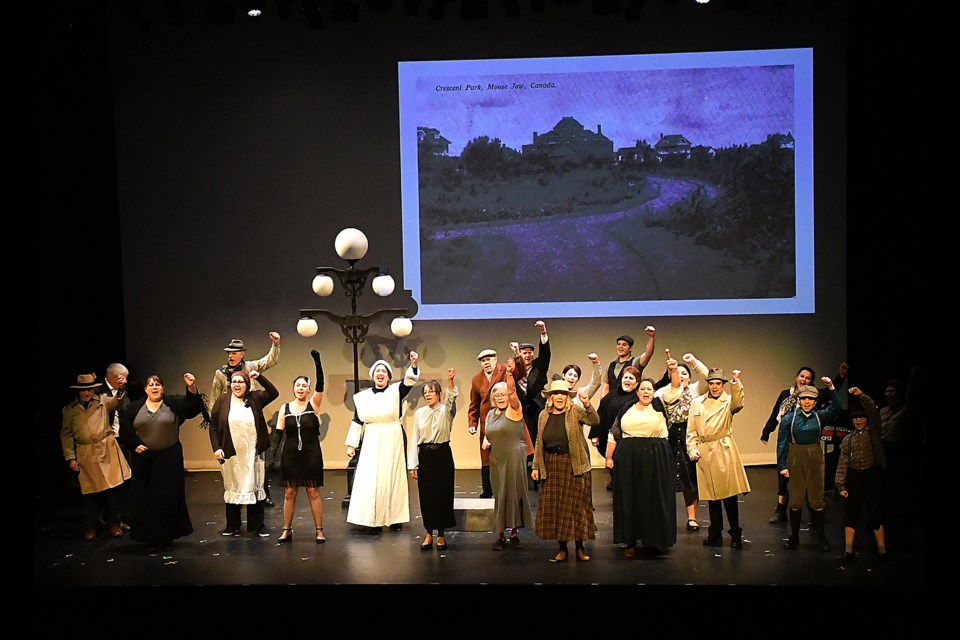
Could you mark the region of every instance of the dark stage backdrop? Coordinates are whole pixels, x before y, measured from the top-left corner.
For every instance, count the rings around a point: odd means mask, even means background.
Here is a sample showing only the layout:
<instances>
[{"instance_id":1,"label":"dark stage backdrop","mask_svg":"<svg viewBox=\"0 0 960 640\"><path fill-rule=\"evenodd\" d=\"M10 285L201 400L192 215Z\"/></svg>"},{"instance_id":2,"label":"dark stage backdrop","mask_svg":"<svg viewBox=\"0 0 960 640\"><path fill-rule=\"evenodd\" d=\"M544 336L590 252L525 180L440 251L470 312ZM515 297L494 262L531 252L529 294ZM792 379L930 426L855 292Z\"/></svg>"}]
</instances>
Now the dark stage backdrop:
<instances>
[{"instance_id":1,"label":"dark stage backdrop","mask_svg":"<svg viewBox=\"0 0 960 640\"><path fill-rule=\"evenodd\" d=\"M348 302L337 294L320 301L309 288L315 266L341 264L332 243L341 228L358 227L369 237L370 252L361 265L389 265L399 290L387 299L364 297L360 310L413 304L402 288L401 187L397 66L400 61L601 55L812 47L814 84L814 266L815 312L785 315L707 315L556 319L545 317L554 347L553 371L572 361L587 369L586 353L596 351L609 363L617 334L631 333L642 350L644 324L657 326L657 351L647 373L659 376L666 346L676 355L691 350L711 366L742 369L748 405L737 421L738 439L747 462L773 462L773 450L758 443L759 430L779 390L789 385L798 366L805 363L830 376L846 355L846 19L844 4L730 11L713 2L710 7L648 3L639 21L593 14L592 3L583 2L508 19L498 15L500 3L492 3L490 20L461 20L453 3L445 20L405 16L396 8L380 14L361 6L358 23L326 22L321 30L308 29L299 15L283 21L272 14L226 26L207 26L202 15L188 14L184 25L168 26L160 9L150 30L138 29L128 15L110 15L110 65L113 89L127 360L141 375L158 370L176 392L182 371L193 371L206 391L229 338L243 337L253 358L266 353L270 329L283 334L280 364L270 374L287 400L294 375L309 371L309 349L320 348L328 368L325 458L332 468L346 464L342 444L351 412L346 398L352 370L350 351L336 327L322 319L319 336L307 341L294 332L299 308L318 306L344 311ZM536 318L483 321L480 312L475 319L414 322L414 333L403 341L391 337L386 321L375 326L362 354L362 371L377 357L415 348L423 354L425 376L437 376L451 366L458 368L463 410L478 350L490 345L504 352L510 339L534 339ZM188 467L213 468L206 436L191 423L183 428ZM477 448L460 417L453 447L459 467L478 466ZM538 276L543 288L564 288L565 266L549 265ZM609 266L620 272L639 268L629 263Z\"/></svg>"}]
</instances>

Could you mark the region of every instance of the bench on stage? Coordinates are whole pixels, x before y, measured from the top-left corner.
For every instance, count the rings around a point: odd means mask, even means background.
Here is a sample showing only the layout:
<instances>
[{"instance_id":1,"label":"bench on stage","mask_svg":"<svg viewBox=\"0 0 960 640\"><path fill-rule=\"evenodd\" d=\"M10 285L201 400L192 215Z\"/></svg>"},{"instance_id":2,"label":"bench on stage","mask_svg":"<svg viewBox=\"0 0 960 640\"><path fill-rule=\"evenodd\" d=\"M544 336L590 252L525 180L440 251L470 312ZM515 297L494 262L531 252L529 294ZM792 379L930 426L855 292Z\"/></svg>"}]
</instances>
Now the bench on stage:
<instances>
[{"instance_id":1,"label":"bench on stage","mask_svg":"<svg viewBox=\"0 0 960 640\"><path fill-rule=\"evenodd\" d=\"M454 498L454 510L457 525L456 529L462 531L470 531L485 532L492 531L494 527L495 509L495 500L491 498Z\"/></svg>"}]
</instances>

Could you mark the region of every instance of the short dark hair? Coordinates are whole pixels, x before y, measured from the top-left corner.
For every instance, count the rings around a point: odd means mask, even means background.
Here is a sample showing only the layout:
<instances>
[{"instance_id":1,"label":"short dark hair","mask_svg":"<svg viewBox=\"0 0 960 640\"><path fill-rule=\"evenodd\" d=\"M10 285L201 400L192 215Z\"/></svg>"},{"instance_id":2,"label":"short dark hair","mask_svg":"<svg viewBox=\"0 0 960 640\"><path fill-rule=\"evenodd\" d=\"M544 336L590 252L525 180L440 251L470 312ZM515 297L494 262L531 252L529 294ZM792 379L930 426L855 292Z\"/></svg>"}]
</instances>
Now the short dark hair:
<instances>
[{"instance_id":1,"label":"short dark hair","mask_svg":"<svg viewBox=\"0 0 960 640\"><path fill-rule=\"evenodd\" d=\"M806 366L801 366L796 373L797 377L801 372L805 371L809 371L811 376L811 382L815 381L816 377L815 371L812 367Z\"/></svg>"},{"instance_id":2,"label":"short dark hair","mask_svg":"<svg viewBox=\"0 0 960 640\"><path fill-rule=\"evenodd\" d=\"M581 368L575 364L569 364L564 367L562 371L562 375L565 375L567 371L571 370L575 370L579 378L582 374Z\"/></svg>"}]
</instances>

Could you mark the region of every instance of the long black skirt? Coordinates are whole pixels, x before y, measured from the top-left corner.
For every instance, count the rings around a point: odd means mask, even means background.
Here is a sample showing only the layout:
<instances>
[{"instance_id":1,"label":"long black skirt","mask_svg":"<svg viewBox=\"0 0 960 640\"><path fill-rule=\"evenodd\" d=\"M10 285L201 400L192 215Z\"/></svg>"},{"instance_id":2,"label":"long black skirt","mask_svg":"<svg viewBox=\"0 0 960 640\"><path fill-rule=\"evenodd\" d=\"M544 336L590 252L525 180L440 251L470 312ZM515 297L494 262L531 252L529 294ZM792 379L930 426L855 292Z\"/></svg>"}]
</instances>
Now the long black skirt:
<instances>
[{"instance_id":1,"label":"long black skirt","mask_svg":"<svg viewBox=\"0 0 960 640\"><path fill-rule=\"evenodd\" d=\"M418 489L423 527L431 531L435 529L440 530L450 529L456 526L454 511L454 484L455 468L450 443L419 445Z\"/></svg>"},{"instance_id":2,"label":"long black skirt","mask_svg":"<svg viewBox=\"0 0 960 640\"><path fill-rule=\"evenodd\" d=\"M192 533L193 529L187 508L183 470L183 452L182 445L178 442L170 447L158 450L149 449L140 454L131 453L132 485L131 503L133 508L131 516L131 536L133 540L153 545L164 545L178 538Z\"/></svg>"},{"instance_id":3,"label":"long black skirt","mask_svg":"<svg viewBox=\"0 0 960 640\"><path fill-rule=\"evenodd\" d=\"M643 546L665 548L675 544L677 536L675 482L676 476L674 459L667 438L628 437L620 440L614 453L614 482L613 539L615 543L636 544L639 540Z\"/></svg>"}]
</instances>

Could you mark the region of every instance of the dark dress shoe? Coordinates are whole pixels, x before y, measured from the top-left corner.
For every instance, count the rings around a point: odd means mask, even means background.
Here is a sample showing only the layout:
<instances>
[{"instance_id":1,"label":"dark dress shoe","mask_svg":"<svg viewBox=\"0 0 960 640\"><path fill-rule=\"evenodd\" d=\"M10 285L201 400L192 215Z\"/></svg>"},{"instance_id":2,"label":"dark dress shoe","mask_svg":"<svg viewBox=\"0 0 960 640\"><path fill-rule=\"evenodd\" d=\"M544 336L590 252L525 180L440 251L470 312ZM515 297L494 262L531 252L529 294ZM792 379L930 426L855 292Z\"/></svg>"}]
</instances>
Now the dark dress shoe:
<instances>
[{"instance_id":1,"label":"dark dress shoe","mask_svg":"<svg viewBox=\"0 0 960 640\"><path fill-rule=\"evenodd\" d=\"M265 525L261 525L255 532L258 537L265 538L270 536L269 530L267 529Z\"/></svg>"},{"instance_id":2,"label":"dark dress shoe","mask_svg":"<svg viewBox=\"0 0 960 640\"><path fill-rule=\"evenodd\" d=\"M433 546L433 542L432 538L426 541L425 541L420 545L420 549L424 551L430 550Z\"/></svg>"},{"instance_id":3,"label":"dark dress shoe","mask_svg":"<svg viewBox=\"0 0 960 640\"><path fill-rule=\"evenodd\" d=\"M403 526L402 523L397 523L390 525L390 529L395 532L397 532L401 531Z\"/></svg>"},{"instance_id":4,"label":"dark dress shoe","mask_svg":"<svg viewBox=\"0 0 960 640\"><path fill-rule=\"evenodd\" d=\"M225 537L232 537L239 536L240 532L239 528L232 528L228 527L221 531L221 535Z\"/></svg>"},{"instance_id":5,"label":"dark dress shoe","mask_svg":"<svg viewBox=\"0 0 960 640\"><path fill-rule=\"evenodd\" d=\"M850 564L854 562L855 557L853 553L844 553L844 555L840 558L839 563L839 567L843 568Z\"/></svg>"},{"instance_id":6,"label":"dark dress shoe","mask_svg":"<svg viewBox=\"0 0 960 640\"><path fill-rule=\"evenodd\" d=\"M277 542L279 544L283 544L292 542L293 535L292 532L292 528L284 527L280 536L278 537Z\"/></svg>"},{"instance_id":7,"label":"dark dress shoe","mask_svg":"<svg viewBox=\"0 0 960 640\"><path fill-rule=\"evenodd\" d=\"M493 551L503 551L506 547L506 542L504 538L499 538L493 546Z\"/></svg>"},{"instance_id":8,"label":"dark dress shoe","mask_svg":"<svg viewBox=\"0 0 960 640\"><path fill-rule=\"evenodd\" d=\"M703 541L703 546L714 547L718 547L722 546L722 534L711 534Z\"/></svg>"},{"instance_id":9,"label":"dark dress shoe","mask_svg":"<svg viewBox=\"0 0 960 640\"><path fill-rule=\"evenodd\" d=\"M514 534L510 536L510 544L513 546L519 546L520 544L520 540L518 535Z\"/></svg>"},{"instance_id":10,"label":"dark dress shoe","mask_svg":"<svg viewBox=\"0 0 960 640\"><path fill-rule=\"evenodd\" d=\"M797 550L799 547L799 538L791 535L788 539L788 541L784 544L783 548L786 550Z\"/></svg>"},{"instance_id":11,"label":"dark dress shoe","mask_svg":"<svg viewBox=\"0 0 960 640\"><path fill-rule=\"evenodd\" d=\"M740 536L733 536L731 540L731 548L740 550L743 546L742 537Z\"/></svg>"}]
</instances>

